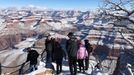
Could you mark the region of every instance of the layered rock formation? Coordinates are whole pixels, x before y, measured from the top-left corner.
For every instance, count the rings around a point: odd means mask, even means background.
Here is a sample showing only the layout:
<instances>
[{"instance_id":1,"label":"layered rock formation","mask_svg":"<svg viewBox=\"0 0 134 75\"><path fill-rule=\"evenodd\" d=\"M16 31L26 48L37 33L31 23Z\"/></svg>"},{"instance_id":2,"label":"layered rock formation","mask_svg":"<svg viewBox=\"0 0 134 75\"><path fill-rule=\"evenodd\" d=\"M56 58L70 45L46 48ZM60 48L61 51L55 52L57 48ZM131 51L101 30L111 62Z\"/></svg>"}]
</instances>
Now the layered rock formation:
<instances>
[{"instance_id":1,"label":"layered rock formation","mask_svg":"<svg viewBox=\"0 0 134 75\"><path fill-rule=\"evenodd\" d=\"M94 52L100 57L97 59L101 60L102 64L107 67L109 67L108 65L112 65L110 66L109 74L113 72L113 70L115 67L117 57L120 56L120 52L126 50L134 49L133 45L132 47L134 40L133 42L134 32L132 27L132 29L128 29L128 26L116 26L112 24L109 24L112 22L109 22L110 17L105 16L102 18L101 19L101 14L96 13L95 16L93 12L87 11L86 12L71 10L67 11L57 10L45 10L32 8L28 8L24 9L25 8L20 9L16 9L8 8L10 9L5 9L1 10L2 12L0 15L0 51L7 50L12 50L16 45L17 44L25 42L29 42L30 43L25 43L27 44L31 43L31 42L31 41L27 41L26 39L31 37L36 39L36 41L32 41L32 42L33 43L42 50L45 48L41 46L45 45L44 44L44 38L46 35L46 33L51 33L52 37L63 37L67 35L69 31L75 32L76 35L79 36L83 39L89 39L89 42L93 45L94 49ZM1 57L3 61L6 57L5 55L5 58ZM20 56L18 55L17 57L20 57L22 55L20 53ZM27 45L29 46L33 46L33 44L31 45ZM121 62L125 60L126 59L122 60L121 61ZM24 46L22 47L26 47L28 46ZM16 57L16 62L17 60L17 58ZM4 61L1 62L4 63ZM106 65L104 64L105 62L106 64ZM131 66L133 66L132 63ZM128 59L130 58L125 58ZM126 61L125 64L127 63Z\"/></svg>"}]
</instances>

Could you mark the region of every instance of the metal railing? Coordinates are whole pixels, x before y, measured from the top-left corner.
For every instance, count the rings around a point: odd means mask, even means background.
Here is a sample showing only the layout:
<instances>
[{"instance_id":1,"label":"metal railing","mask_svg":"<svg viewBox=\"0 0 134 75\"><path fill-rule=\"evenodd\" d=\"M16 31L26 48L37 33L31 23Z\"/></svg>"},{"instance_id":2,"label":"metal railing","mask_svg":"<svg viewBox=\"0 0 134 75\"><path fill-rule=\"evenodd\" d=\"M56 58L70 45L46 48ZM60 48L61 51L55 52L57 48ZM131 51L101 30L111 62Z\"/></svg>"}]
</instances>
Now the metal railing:
<instances>
[{"instance_id":1,"label":"metal railing","mask_svg":"<svg viewBox=\"0 0 134 75\"><path fill-rule=\"evenodd\" d=\"M21 64L16 66L5 66L0 63L0 75L2 75L2 68L20 68L16 70L9 73L7 74L12 75L10 74L18 73L18 75L23 75L30 69L28 69L24 71L24 67L28 66L29 64L29 62L25 62ZM46 50L43 50L40 55L41 58L40 58L42 62L44 60L45 56L44 57L45 53L44 55L45 51Z\"/></svg>"},{"instance_id":2,"label":"metal railing","mask_svg":"<svg viewBox=\"0 0 134 75\"><path fill-rule=\"evenodd\" d=\"M26 66L30 64L28 62L25 62L21 64L16 66L12 66L12 67L11 66L4 66L0 63L0 75L2 75L2 68L19 68L19 69L16 70L9 73L8 73L10 75L15 73L18 73L18 75L21 75L24 74L23 70L24 66ZM27 63L27 64L26 64ZM20 68L19 67L20 67Z\"/></svg>"}]
</instances>

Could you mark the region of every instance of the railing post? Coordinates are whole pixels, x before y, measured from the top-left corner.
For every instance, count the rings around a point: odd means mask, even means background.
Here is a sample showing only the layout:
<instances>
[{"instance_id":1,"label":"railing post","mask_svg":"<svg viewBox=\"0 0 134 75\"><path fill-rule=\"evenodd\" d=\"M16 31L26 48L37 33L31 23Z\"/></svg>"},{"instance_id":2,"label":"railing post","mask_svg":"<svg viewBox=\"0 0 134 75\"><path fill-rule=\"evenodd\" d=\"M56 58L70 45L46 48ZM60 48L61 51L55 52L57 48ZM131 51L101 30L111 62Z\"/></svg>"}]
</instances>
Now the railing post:
<instances>
[{"instance_id":1,"label":"railing post","mask_svg":"<svg viewBox=\"0 0 134 75\"><path fill-rule=\"evenodd\" d=\"M2 67L0 62L0 75L2 74Z\"/></svg>"},{"instance_id":2,"label":"railing post","mask_svg":"<svg viewBox=\"0 0 134 75\"><path fill-rule=\"evenodd\" d=\"M24 65L26 64L24 63L23 63L20 68L19 71L19 75L22 75Z\"/></svg>"}]
</instances>

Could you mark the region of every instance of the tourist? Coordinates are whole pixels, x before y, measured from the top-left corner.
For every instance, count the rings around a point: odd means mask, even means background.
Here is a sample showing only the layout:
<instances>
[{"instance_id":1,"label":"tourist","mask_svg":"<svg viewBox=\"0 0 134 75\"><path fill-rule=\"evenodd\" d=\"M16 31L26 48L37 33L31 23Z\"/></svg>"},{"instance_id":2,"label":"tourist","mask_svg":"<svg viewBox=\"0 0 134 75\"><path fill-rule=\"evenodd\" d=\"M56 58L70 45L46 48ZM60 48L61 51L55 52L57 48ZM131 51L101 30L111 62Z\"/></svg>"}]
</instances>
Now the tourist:
<instances>
[{"instance_id":1,"label":"tourist","mask_svg":"<svg viewBox=\"0 0 134 75\"><path fill-rule=\"evenodd\" d=\"M77 71L77 63L76 65L77 59L77 55L78 45L77 40L73 33L71 32L68 34L69 40L67 40L66 45L67 54L68 54L69 67L71 75L76 75Z\"/></svg>"},{"instance_id":2,"label":"tourist","mask_svg":"<svg viewBox=\"0 0 134 75\"><path fill-rule=\"evenodd\" d=\"M48 35L45 41L45 46L46 48L45 49L47 54L46 59L46 63L51 63L52 61L52 42L50 36L51 35Z\"/></svg>"},{"instance_id":3,"label":"tourist","mask_svg":"<svg viewBox=\"0 0 134 75\"><path fill-rule=\"evenodd\" d=\"M27 48L28 56L27 57L27 61L26 62L30 61L30 67L29 68L30 72L37 70L37 61L39 54L36 50L32 50L29 46L29 48Z\"/></svg>"},{"instance_id":4,"label":"tourist","mask_svg":"<svg viewBox=\"0 0 134 75\"><path fill-rule=\"evenodd\" d=\"M85 46L88 53L88 55L85 59L85 70L88 70L89 66L89 59L90 53L91 53L93 48L91 46L88 39L83 40L85 41Z\"/></svg>"},{"instance_id":5,"label":"tourist","mask_svg":"<svg viewBox=\"0 0 134 75\"><path fill-rule=\"evenodd\" d=\"M88 55L87 51L84 44L84 41L81 41L77 54L77 58L79 66L79 70L81 73L83 69L83 72L85 72L84 65L84 61L85 59Z\"/></svg>"},{"instance_id":6,"label":"tourist","mask_svg":"<svg viewBox=\"0 0 134 75\"><path fill-rule=\"evenodd\" d=\"M66 59L66 57L65 53L60 44L60 39L57 38L55 41L55 42L54 46L55 44L54 49L54 58L56 62L56 73L58 74L62 72L62 65L63 57L65 57Z\"/></svg>"}]
</instances>

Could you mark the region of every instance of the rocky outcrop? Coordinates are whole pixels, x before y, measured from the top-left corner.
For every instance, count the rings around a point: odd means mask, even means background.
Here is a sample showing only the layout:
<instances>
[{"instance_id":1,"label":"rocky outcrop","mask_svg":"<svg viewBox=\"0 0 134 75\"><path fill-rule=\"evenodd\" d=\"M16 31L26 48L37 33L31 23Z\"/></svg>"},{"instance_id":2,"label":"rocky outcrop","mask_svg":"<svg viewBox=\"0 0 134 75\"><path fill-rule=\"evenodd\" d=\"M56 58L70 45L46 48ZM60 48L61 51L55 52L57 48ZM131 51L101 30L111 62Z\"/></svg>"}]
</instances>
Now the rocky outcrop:
<instances>
[{"instance_id":1,"label":"rocky outcrop","mask_svg":"<svg viewBox=\"0 0 134 75\"><path fill-rule=\"evenodd\" d=\"M113 73L113 75L134 75L134 61L133 63L134 59L133 60L134 56L134 53L133 55L134 51L132 50L127 50L129 51L122 52L120 55L120 56L117 61L116 67Z\"/></svg>"},{"instance_id":2,"label":"rocky outcrop","mask_svg":"<svg viewBox=\"0 0 134 75\"><path fill-rule=\"evenodd\" d=\"M23 64L25 62L27 57L27 53L25 52L24 52L17 50L10 50L6 51L1 51L0 54L0 58L1 58L0 62L2 66L1 68L2 70L2 74L6 75L18 75L18 71L15 70L21 69L20 68L22 63ZM10 74L11 72L15 72L14 73ZM8 68L11 67L13 68Z\"/></svg>"},{"instance_id":3,"label":"rocky outcrop","mask_svg":"<svg viewBox=\"0 0 134 75\"><path fill-rule=\"evenodd\" d=\"M15 45L29 37L32 37L37 35L35 31L32 31L28 30L26 31L24 32L26 33L15 34L11 34L0 36L0 51L3 50L11 49L14 48L14 44Z\"/></svg>"},{"instance_id":4,"label":"rocky outcrop","mask_svg":"<svg viewBox=\"0 0 134 75\"><path fill-rule=\"evenodd\" d=\"M4 35L0 37L0 50L5 50L6 49L13 48L15 44L19 43L22 39L22 38L20 34L15 34L17 35Z\"/></svg>"}]
</instances>

